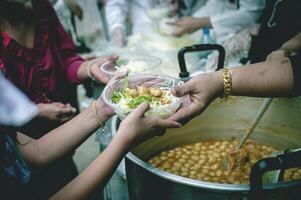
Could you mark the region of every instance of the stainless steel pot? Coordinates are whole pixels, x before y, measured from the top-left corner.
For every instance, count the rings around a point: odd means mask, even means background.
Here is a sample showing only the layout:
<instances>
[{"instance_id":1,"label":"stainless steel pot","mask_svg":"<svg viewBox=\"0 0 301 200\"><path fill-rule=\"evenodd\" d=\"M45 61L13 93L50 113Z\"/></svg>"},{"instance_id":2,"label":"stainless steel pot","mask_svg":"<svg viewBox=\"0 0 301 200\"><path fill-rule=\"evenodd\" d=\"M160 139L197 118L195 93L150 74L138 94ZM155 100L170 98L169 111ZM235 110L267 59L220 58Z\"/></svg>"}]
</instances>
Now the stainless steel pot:
<instances>
[{"instance_id":1,"label":"stainless steel pot","mask_svg":"<svg viewBox=\"0 0 301 200\"><path fill-rule=\"evenodd\" d=\"M246 185L220 184L189 179L168 173L153 167L146 162L151 157L164 150L190 143L211 138L224 139L234 137L240 138L252 120L261 104L262 99L256 98L233 97L226 101L217 100L208 107L205 112L180 129L169 129L163 137L156 137L138 146L130 153L126 157L126 170L130 200L162 200L219 199L249 199L250 187ZM283 149L290 148L299 148L301 145L301 98L296 98L292 99L275 99L269 109L265 114L251 137L260 143L269 144ZM264 193L267 194L267 199L299 199L296 195L301 194L301 187L300 181L291 181L291 182L263 185ZM120 121L116 120L113 124L113 130L115 133Z\"/></svg>"}]
</instances>

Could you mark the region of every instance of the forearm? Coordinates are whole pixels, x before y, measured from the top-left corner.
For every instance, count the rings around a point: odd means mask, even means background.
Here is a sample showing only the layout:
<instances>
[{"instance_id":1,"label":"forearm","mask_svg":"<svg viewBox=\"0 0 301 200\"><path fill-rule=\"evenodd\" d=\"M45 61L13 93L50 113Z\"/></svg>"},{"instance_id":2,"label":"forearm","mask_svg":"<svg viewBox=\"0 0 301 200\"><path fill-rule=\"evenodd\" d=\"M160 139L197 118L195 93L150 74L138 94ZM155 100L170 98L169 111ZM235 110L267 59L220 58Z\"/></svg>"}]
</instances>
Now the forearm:
<instances>
[{"instance_id":1,"label":"forearm","mask_svg":"<svg viewBox=\"0 0 301 200\"><path fill-rule=\"evenodd\" d=\"M210 17L204 17L200 18L195 18L197 19L196 24L195 24L198 29L201 28L207 27L212 28L212 26L211 22Z\"/></svg>"},{"instance_id":2,"label":"forearm","mask_svg":"<svg viewBox=\"0 0 301 200\"><path fill-rule=\"evenodd\" d=\"M82 173L66 186L57 193L50 199L54 200L59 199L71 200L84 199L93 191L98 187L104 187L107 182L117 167L122 157L126 154L128 145L126 141L121 138L117 135L112 141L109 145L96 159L96 160L91 163L89 167L85 169Z\"/></svg>"},{"instance_id":3,"label":"forearm","mask_svg":"<svg viewBox=\"0 0 301 200\"><path fill-rule=\"evenodd\" d=\"M77 76L80 81L81 81L85 80L89 78L87 71L88 70L88 66L91 61L86 61L82 63L79 67L77 71Z\"/></svg>"},{"instance_id":4,"label":"forearm","mask_svg":"<svg viewBox=\"0 0 301 200\"><path fill-rule=\"evenodd\" d=\"M22 153L27 161L33 164L40 165L47 164L52 161L75 149L77 147L99 127L93 108L91 106L68 122L64 124L45 135L39 139L24 145L20 145L19 147ZM98 112L102 121L105 122L108 118L104 111L99 107Z\"/></svg>"},{"instance_id":5,"label":"forearm","mask_svg":"<svg viewBox=\"0 0 301 200\"><path fill-rule=\"evenodd\" d=\"M273 97L282 97L291 95L294 83L293 77L293 73L290 61L288 58L282 58L250 65L251 66L240 67L229 69L232 76L232 95L243 96Z\"/></svg>"},{"instance_id":6,"label":"forearm","mask_svg":"<svg viewBox=\"0 0 301 200\"><path fill-rule=\"evenodd\" d=\"M282 49L286 50L288 53L289 54L295 53L299 51L300 49L301 51L301 32L294 37L282 45L281 48Z\"/></svg>"}]
</instances>

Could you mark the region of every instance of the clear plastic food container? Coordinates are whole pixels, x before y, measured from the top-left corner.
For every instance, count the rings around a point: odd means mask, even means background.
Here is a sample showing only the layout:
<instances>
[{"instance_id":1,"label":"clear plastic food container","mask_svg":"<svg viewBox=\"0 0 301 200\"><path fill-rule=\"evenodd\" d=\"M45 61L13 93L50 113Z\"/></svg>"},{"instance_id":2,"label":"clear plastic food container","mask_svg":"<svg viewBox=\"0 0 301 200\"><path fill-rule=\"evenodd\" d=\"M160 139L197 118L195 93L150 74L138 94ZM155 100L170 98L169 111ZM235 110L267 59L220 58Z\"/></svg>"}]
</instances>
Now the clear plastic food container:
<instances>
[{"instance_id":1,"label":"clear plastic food container","mask_svg":"<svg viewBox=\"0 0 301 200\"><path fill-rule=\"evenodd\" d=\"M134 56L129 56L125 57L121 56L120 57L116 62L117 63L111 62L106 62L102 65L101 66L101 70L105 73L111 77L121 70L127 70L131 73L151 72L161 64L161 60L159 58L151 56L141 55L136 55Z\"/></svg>"},{"instance_id":2,"label":"clear plastic food container","mask_svg":"<svg viewBox=\"0 0 301 200\"><path fill-rule=\"evenodd\" d=\"M181 85L183 83L181 80L171 77L162 75L158 75L144 73L134 74L122 79L116 80L108 83L102 94L103 101L112 108L121 120L125 118L135 108L130 108L127 103L113 103L112 98L115 92L121 92L125 90L125 88L133 89L137 89L138 87L153 88L159 88L163 91L164 90L170 99L170 103L165 105L153 106L150 103L150 110L146 112L145 116L157 116L161 118L166 118L175 112L179 107L183 99L176 97L171 94L171 90L173 87Z\"/></svg>"}]
</instances>

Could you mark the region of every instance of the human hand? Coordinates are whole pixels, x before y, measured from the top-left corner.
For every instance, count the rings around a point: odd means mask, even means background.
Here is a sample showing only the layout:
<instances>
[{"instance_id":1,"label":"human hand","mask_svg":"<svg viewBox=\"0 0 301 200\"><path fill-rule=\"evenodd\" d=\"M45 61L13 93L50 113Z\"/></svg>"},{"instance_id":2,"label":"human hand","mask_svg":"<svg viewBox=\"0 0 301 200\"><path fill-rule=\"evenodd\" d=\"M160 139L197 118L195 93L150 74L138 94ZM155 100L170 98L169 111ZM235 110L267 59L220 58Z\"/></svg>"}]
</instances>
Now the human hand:
<instances>
[{"instance_id":1,"label":"human hand","mask_svg":"<svg viewBox=\"0 0 301 200\"><path fill-rule=\"evenodd\" d=\"M104 58L100 58L89 61L91 66L90 65L90 69L87 70L90 70L91 76L95 78L98 81L106 84L109 80L109 76L102 71L100 67L102 65L106 62L115 62L118 58L118 56L114 54L109 56L108 56Z\"/></svg>"},{"instance_id":2,"label":"human hand","mask_svg":"<svg viewBox=\"0 0 301 200\"><path fill-rule=\"evenodd\" d=\"M271 61L275 59L280 59L286 57L290 56L289 55L289 51L287 49L283 49L281 48L272 52L267 56L266 61Z\"/></svg>"},{"instance_id":3,"label":"human hand","mask_svg":"<svg viewBox=\"0 0 301 200\"><path fill-rule=\"evenodd\" d=\"M119 47L124 47L125 45L125 38L123 29L120 27L116 28L113 32L112 37L112 39L116 46L117 45Z\"/></svg>"},{"instance_id":4,"label":"human hand","mask_svg":"<svg viewBox=\"0 0 301 200\"><path fill-rule=\"evenodd\" d=\"M168 118L172 121L177 121L183 124L187 123L189 120L203 112L210 103L216 98L222 94L223 90L223 83L222 76L221 72L215 72L207 74L199 75L192 79L186 83L177 87L173 88L172 93L178 97L182 97L188 94L188 98L185 99L176 113Z\"/></svg>"},{"instance_id":5,"label":"human hand","mask_svg":"<svg viewBox=\"0 0 301 200\"><path fill-rule=\"evenodd\" d=\"M39 117L47 119L53 121L62 123L68 121L75 116L76 112L76 109L69 104L64 104L59 102L55 102L53 103L39 103L38 105L39 113Z\"/></svg>"},{"instance_id":6,"label":"human hand","mask_svg":"<svg viewBox=\"0 0 301 200\"><path fill-rule=\"evenodd\" d=\"M74 1L76 0L64 0L64 1L68 8L71 12L72 13L76 16L81 20L83 19L83 11L79 4Z\"/></svg>"},{"instance_id":7,"label":"human hand","mask_svg":"<svg viewBox=\"0 0 301 200\"><path fill-rule=\"evenodd\" d=\"M165 129L170 128L177 128L181 127L181 124L167 119L161 119L157 117L144 117L145 112L149 109L149 104L145 103L142 103L125 118L121 123L118 130L117 137L122 137L124 141L126 141L130 148L142 142L155 136L160 136L165 133Z\"/></svg>"},{"instance_id":8,"label":"human hand","mask_svg":"<svg viewBox=\"0 0 301 200\"><path fill-rule=\"evenodd\" d=\"M208 18L203 18L187 17L183 17L178 20L174 22L169 22L166 24L176 26L179 28L173 33L173 35L178 37L188 33L191 33L201 28L208 26L208 27L211 26L210 19Z\"/></svg>"},{"instance_id":9,"label":"human hand","mask_svg":"<svg viewBox=\"0 0 301 200\"><path fill-rule=\"evenodd\" d=\"M101 96L97 99L96 103L96 107L98 115L99 117L100 115L100 120L103 122L105 122L114 115L115 115L115 113L111 107L106 104L103 100L103 96ZM128 71L122 71L114 75L110 81L110 82L113 81L123 78L128 74Z\"/></svg>"}]
</instances>

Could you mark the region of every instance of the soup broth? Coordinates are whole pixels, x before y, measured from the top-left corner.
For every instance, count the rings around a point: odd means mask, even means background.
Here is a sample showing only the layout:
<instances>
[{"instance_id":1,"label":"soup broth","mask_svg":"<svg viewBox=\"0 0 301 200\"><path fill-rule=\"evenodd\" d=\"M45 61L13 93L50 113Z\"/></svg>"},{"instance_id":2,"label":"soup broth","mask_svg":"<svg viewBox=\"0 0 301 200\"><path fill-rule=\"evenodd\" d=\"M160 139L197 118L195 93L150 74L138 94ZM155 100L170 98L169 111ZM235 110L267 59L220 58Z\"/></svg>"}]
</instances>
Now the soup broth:
<instances>
[{"instance_id":1,"label":"soup broth","mask_svg":"<svg viewBox=\"0 0 301 200\"><path fill-rule=\"evenodd\" d=\"M153 166L170 173L189 178L199 180L219 183L238 184L248 184L250 172L252 167L257 161L266 157L270 157L274 153L279 152L279 150L271 146L257 143L251 139L247 141L242 148L243 154L243 158L237 163L233 163L229 156L237 146L240 141L232 139L234 140L210 140L202 141L175 148L167 151L163 151L158 155L152 158L147 161ZM284 181L301 178L301 169L288 169L284 175Z\"/></svg>"}]
</instances>

